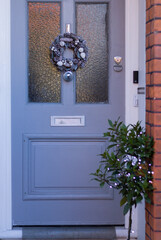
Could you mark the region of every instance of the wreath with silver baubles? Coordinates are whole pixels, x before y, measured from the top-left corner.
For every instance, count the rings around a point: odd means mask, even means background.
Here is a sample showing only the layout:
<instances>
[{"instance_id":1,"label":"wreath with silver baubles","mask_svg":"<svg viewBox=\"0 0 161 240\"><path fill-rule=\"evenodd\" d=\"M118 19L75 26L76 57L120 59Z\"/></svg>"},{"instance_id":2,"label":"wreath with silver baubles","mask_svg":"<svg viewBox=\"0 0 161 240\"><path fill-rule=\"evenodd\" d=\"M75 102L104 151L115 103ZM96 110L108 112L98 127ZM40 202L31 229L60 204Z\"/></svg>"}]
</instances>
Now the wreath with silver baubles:
<instances>
[{"instance_id":1,"label":"wreath with silver baubles","mask_svg":"<svg viewBox=\"0 0 161 240\"><path fill-rule=\"evenodd\" d=\"M59 70L64 72L69 71L76 71L79 67L82 68L84 67L86 62L87 62L88 56L88 47L86 46L86 42L83 38L72 33L65 33L62 35L58 35L50 47L50 57L52 62L57 68ZM68 48L73 50L73 59L64 57L64 51Z\"/></svg>"}]
</instances>

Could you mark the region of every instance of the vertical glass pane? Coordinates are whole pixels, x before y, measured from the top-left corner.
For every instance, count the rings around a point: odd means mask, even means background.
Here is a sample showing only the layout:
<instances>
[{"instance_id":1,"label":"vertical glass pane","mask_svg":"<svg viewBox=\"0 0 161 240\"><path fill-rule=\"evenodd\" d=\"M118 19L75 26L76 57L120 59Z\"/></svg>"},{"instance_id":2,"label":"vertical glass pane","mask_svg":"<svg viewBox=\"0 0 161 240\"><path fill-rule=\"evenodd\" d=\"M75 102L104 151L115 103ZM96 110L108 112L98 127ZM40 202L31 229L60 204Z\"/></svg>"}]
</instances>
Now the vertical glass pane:
<instances>
[{"instance_id":1,"label":"vertical glass pane","mask_svg":"<svg viewBox=\"0 0 161 240\"><path fill-rule=\"evenodd\" d=\"M108 100L108 4L100 4L76 3L76 22L77 34L83 37L87 41L87 45L89 49L89 58L85 68L77 70L76 91L76 103L106 103Z\"/></svg>"},{"instance_id":2,"label":"vertical glass pane","mask_svg":"<svg viewBox=\"0 0 161 240\"><path fill-rule=\"evenodd\" d=\"M49 53L49 48L52 42L57 35L60 34L60 3L29 2L28 5L29 23L28 21L29 27L29 57L28 61L29 70L28 68L29 74L29 101L32 102L56 102L56 103L61 101L61 87L60 74L56 68L52 64L50 60Z\"/></svg>"}]
</instances>

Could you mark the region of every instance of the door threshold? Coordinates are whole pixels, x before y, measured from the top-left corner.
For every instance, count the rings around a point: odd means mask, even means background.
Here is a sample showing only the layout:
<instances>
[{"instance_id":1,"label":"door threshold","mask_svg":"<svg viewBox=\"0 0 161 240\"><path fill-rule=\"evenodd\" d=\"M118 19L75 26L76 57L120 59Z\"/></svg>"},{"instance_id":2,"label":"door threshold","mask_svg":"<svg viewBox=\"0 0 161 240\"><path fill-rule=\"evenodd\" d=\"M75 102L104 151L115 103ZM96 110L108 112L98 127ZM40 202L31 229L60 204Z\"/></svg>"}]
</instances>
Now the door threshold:
<instances>
[{"instance_id":1,"label":"door threshold","mask_svg":"<svg viewBox=\"0 0 161 240\"><path fill-rule=\"evenodd\" d=\"M56 240L57 239L76 239L83 240L90 239L115 240L116 238L116 227L114 226L61 226L39 227L35 227L30 226L26 227L21 227L22 233L22 239L30 240L31 239L39 239L43 240L50 239Z\"/></svg>"}]
</instances>

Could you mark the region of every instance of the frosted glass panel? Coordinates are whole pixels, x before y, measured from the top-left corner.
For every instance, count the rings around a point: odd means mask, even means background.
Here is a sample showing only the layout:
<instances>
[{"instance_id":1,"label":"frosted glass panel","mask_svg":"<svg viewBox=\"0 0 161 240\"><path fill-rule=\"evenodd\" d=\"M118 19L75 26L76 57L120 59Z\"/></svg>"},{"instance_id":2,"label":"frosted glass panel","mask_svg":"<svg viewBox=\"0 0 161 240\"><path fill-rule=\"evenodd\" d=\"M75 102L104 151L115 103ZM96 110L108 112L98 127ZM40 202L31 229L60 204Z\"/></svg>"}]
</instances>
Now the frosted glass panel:
<instances>
[{"instance_id":1,"label":"frosted glass panel","mask_svg":"<svg viewBox=\"0 0 161 240\"><path fill-rule=\"evenodd\" d=\"M29 56L28 61L29 70L28 68L29 74L29 102L61 102L61 87L60 74L56 68L52 64L50 60L49 53L49 48L52 42L57 35L60 34L60 3L30 2L28 4L28 10L29 18L28 22L29 26Z\"/></svg>"},{"instance_id":2,"label":"frosted glass panel","mask_svg":"<svg viewBox=\"0 0 161 240\"><path fill-rule=\"evenodd\" d=\"M76 24L77 34L83 37L87 41L87 45L89 49L89 58L85 68L77 70L76 89L76 103L106 103L108 100L108 4L97 4L99 3L94 4L76 3Z\"/></svg>"}]
</instances>

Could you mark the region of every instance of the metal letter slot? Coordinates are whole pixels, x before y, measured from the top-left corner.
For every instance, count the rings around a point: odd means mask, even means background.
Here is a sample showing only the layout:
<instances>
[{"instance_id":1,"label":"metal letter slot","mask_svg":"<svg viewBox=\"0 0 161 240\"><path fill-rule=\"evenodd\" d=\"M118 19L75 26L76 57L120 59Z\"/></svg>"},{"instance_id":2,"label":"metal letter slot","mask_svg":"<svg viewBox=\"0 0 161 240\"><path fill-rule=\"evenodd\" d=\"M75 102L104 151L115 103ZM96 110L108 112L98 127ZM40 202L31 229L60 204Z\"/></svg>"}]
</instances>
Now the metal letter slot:
<instances>
[{"instance_id":1,"label":"metal letter slot","mask_svg":"<svg viewBox=\"0 0 161 240\"><path fill-rule=\"evenodd\" d=\"M59 127L60 126L85 126L85 116L51 116L51 126Z\"/></svg>"}]
</instances>

